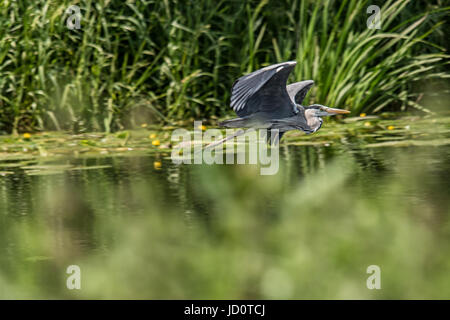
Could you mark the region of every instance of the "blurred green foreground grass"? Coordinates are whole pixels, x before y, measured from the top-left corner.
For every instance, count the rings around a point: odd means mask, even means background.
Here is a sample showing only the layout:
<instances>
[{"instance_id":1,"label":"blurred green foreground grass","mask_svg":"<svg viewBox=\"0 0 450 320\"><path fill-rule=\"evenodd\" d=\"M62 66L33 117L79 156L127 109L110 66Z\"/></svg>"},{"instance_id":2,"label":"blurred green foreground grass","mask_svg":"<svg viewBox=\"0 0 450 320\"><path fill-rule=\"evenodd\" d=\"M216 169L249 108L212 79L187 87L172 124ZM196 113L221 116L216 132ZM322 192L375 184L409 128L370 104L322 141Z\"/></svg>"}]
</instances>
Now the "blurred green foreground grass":
<instances>
[{"instance_id":1,"label":"blurred green foreground grass","mask_svg":"<svg viewBox=\"0 0 450 320\"><path fill-rule=\"evenodd\" d=\"M151 158L137 157L126 159L112 158L112 168L28 178L29 187L23 185L27 179L0 181L0 197L4 202L2 207L17 208L0 214L0 298L126 298L175 299L316 298L368 299L373 298L450 298L450 267L448 189L449 147L444 146L420 148L377 148L363 151L337 149L331 153L325 148L303 147L290 155L291 161L282 161L279 173L273 176L260 176L256 166L208 166L174 167L163 161L166 171L152 171ZM81 266L82 289L70 291L66 287L66 267L73 264ZM381 269L381 290L367 290L366 285L366 267L377 264ZM19 191L22 203L10 203Z\"/></svg>"}]
</instances>

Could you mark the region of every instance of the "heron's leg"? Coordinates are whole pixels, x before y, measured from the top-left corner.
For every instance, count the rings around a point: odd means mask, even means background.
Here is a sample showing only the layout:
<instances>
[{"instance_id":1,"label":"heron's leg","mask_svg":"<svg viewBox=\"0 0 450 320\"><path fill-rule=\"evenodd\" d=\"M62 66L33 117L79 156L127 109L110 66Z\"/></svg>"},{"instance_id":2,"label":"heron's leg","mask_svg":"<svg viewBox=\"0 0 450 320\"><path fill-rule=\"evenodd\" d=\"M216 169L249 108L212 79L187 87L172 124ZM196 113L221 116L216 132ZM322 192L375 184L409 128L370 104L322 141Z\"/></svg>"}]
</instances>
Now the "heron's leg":
<instances>
[{"instance_id":1,"label":"heron's leg","mask_svg":"<svg viewBox=\"0 0 450 320\"><path fill-rule=\"evenodd\" d=\"M285 132L282 131L272 132L273 129L268 129L266 139L268 144L272 146L274 146L278 145L282 137ZM278 138L277 136L278 133ZM273 136L272 134L273 132Z\"/></svg>"},{"instance_id":2,"label":"heron's leg","mask_svg":"<svg viewBox=\"0 0 450 320\"><path fill-rule=\"evenodd\" d=\"M245 130L241 129L239 129L233 134L219 141L214 142L208 145L202 149L196 152L196 153L211 149L229 140L241 135L245 133ZM255 130L253 129L249 129L248 131Z\"/></svg>"}]
</instances>

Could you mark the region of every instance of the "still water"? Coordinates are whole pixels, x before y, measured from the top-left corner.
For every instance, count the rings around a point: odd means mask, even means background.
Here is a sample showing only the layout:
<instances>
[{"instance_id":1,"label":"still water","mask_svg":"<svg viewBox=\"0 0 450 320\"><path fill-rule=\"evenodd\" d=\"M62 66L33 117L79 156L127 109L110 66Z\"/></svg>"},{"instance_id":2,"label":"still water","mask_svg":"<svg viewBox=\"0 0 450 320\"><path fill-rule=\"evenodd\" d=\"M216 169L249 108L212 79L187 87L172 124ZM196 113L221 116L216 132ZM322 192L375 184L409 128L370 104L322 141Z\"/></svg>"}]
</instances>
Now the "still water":
<instances>
[{"instance_id":1,"label":"still water","mask_svg":"<svg viewBox=\"0 0 450 320\"><path fill-rule=\"evenodd\" d=\"M46 168L38 175L25 166L13 166L17 161L2 161L9 173L0 177L0 298L329 298L450 298L449 251L450 230L448 201L450 160L449 145L435 147L394 147L364 148L353 142L340 145L297 146L283 145L280 149L280 170L275 176L261 176L256 165L174 165L169 158L155 154L135 156L107 156L96 158L68 158L47 163L33 162L33 169ZM379 265L382 273L382 290L369 290L366 286L368 265ZM69 290L66 286L68 265L80 266L82 277L81 290Z\"/></svg>"}]
</instances>

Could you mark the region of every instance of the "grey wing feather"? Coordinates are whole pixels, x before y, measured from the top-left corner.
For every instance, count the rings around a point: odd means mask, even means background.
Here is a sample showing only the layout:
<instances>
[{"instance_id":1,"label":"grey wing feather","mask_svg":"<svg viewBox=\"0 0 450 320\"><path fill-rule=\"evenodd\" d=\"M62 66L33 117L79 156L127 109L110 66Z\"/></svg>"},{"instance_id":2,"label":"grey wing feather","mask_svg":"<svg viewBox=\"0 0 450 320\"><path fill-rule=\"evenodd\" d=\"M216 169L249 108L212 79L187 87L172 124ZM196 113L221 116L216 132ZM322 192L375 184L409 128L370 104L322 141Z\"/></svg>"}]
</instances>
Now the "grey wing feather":
<instances>
[{"instance_id":1,"label":"grey wing feather","mask_svg":"<svg viewBox=\"0 0 450 320\"><path fill-rule=\"evenodd\" d=\"M287 91L290 97L293 102L301 105L307 93L314 83L314 81L310 80L306 80L304 81L298 82L291 84L287 86Z\"/></svg>"},{"instance_id":2,"label":"grey wing feather","mask_svg":"<svg viewBox=\"0 0 450 320\"><path fill-rule=\"evenodd\" d=\"M240 78L233 84L231 100L231 106L238 116L243 117L257 112L274 113L287 116L291 115L294 107L286 90L286 82L290 73L295 66L296 62L292 61L273 65L263 68Z\"/></svg>"}]
</instances>

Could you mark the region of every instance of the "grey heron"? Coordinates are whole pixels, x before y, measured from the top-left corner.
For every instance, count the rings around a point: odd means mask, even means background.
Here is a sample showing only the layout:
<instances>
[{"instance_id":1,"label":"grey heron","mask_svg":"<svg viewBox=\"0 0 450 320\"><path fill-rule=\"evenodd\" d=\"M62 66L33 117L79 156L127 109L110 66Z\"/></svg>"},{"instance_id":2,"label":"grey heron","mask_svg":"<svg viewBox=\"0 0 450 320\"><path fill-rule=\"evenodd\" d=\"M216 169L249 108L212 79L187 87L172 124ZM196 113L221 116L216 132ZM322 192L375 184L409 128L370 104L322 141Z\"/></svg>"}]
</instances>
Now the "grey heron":
<instances>
[{"instance_id":1,"label":"grey heron","mask_svg":"<svg viewBox=\"0 0 450 320\"><path fill-rule=\"evenodd\" d=\"M308 80L286 85L290 73L296 65L296 61L290 61L268 66L241 77L235 81L232 87L231 106L238 116L238 118L223 121L219 125L229 128L241 128L268 129L268 133L272 129L278 129L280 140L284 133L290 130L301 130L308 134L313 133L321 128L323 121L320 117L351 113L347 110L331 108L318 104L313 104L309 106L303 106L302 103L308 91L315 82ZM237 135L226 138L224 141ZM268 142L271 136L268 134Z\"/></svg>"}]
</instances>

